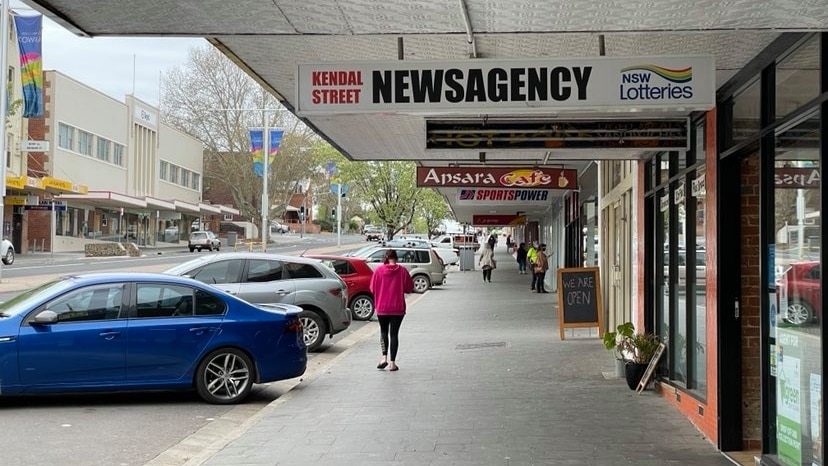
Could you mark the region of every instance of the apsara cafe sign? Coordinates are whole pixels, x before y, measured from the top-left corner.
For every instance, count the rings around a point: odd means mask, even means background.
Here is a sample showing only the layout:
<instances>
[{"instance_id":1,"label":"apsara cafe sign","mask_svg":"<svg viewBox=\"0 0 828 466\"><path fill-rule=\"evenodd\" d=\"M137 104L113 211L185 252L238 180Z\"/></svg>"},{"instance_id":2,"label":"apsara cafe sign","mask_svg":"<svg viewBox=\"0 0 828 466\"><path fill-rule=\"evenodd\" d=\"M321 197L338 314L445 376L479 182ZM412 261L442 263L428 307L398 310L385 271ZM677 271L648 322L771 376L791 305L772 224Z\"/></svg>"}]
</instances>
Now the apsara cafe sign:
<instances>
[{"instance_id":1,"label":"apsara cafe sign","mask_svg":"<svg viewBox=\"0 0 828 466\"><path fill-rule=\"evenodd\" d=\"M301 115L372 112L425 113L447 110L484 111L488 113L574 110L641 109L708 110L715 105L715 69L713 56L648 56L644 57L601 57L557 59L434 61L420 60L300 64L297 71L297 113Z\"/></svg>"},{"instance_id":2,"label":"apsara cafe sign","mask_svg":"<svg viewBox=\"0 0 828 466\"><path fill-rule=\"evenodd\" d=\"M478 167L417 167L417 187L487 187L520 188L563 189L577 189L577 171L572 169L552 168L510 168L500 167L496 168Z\"/></svg>"}]
</instances>

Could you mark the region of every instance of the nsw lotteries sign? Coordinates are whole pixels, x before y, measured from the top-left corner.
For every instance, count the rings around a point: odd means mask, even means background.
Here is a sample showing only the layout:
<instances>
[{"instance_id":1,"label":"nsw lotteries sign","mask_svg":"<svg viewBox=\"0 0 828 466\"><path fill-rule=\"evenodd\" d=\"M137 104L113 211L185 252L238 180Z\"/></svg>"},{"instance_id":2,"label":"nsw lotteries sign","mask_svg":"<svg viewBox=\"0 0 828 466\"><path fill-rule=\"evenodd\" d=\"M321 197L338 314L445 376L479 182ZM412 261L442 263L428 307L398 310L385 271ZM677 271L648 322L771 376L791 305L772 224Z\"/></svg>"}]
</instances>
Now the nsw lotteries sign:
<instances>
[{"instance_id":1,"label":"nsw lotteries sign","mask_svg":"<svg viewBox=\"0 0 828 466\"><path fill-rule=\"evenodd\" d=\"M427 113L450 110L525 113L535 110L567 110L648 109L689 111L712 109L715 104L715 65L713 56L644 56L640 57L602 57L518 60L414 61L391 61L300 64L297 73L297 114L325 114L375 112Z\"/></svg>"},{"instance_id":2,"label":"nsw lotteries sign","mask_svg":"<svg viewBox=\"0 0 828 466\"><path fill-rule=\"evenodd\" d=\"M550 190L542 189L524 189L492 188L464 188L457 191L457 205L540 205L549 204L551 200Z\"/></svg>"}]
</instances>

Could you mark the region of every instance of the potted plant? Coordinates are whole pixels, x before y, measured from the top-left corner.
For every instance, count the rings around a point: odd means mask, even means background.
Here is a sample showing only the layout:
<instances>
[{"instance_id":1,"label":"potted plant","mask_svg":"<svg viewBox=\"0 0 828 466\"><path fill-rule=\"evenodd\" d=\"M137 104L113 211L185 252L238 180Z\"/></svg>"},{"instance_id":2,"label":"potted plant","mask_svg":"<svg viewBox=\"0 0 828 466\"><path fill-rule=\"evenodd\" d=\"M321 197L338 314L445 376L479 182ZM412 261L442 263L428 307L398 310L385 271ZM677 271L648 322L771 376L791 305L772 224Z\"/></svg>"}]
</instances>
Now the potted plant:
<instances>
[{"instance_id":1,"label":"potted plant","mask_svg":"<svg viewBox=\"0 0 828 466\"><path fill-rule=\"evenodd\" d=\"M626 338L620 343L624 346L621 351L630 357L625 367L625 374L628 386L631 390L635 390L639 384L649 364L655 356L660 344L659 338L654 334L647 332L635 333L632 337Z\"/></svg>"},{"instance_id":2,"label":"potted plant","mask_svg":"<svg viewBox=\"0 0 828 466\"><path fill-rule=\"evenodd\" d=\"M627 361L623 353L627 340L633 337L634 333L634 326L630 321L617 326L616 331L605 332L603 336L603 342L606 349L615 352L616 364L616 368L615 373L616 377L625 377L625 368Z\"/></svg>"}]
</instances>

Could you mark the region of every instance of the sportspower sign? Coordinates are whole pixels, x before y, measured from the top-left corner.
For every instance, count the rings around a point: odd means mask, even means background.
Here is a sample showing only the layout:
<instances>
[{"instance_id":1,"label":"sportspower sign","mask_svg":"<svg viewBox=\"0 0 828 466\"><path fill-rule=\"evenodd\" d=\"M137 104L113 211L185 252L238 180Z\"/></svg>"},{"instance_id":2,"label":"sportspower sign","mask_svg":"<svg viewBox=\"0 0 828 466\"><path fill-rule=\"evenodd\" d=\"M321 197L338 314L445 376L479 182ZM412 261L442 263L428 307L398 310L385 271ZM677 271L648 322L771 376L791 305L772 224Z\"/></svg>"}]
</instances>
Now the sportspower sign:
<instances>
[{"instance_id":1,"label":"sportspower sign","mask_svg":"<svg viewBox=\"0 0 828 466\"><path fill-rule=\"evenodd\" d=\"M489 113L542 110L570 110L643 109L707 110L715 106L715 65L713 56L645 56L522 60L394 61L326 63L299 65L297 75L297 114L322 114L376 112L426 113L453 110L484 111Z\"/></svg>"}]
</instances>

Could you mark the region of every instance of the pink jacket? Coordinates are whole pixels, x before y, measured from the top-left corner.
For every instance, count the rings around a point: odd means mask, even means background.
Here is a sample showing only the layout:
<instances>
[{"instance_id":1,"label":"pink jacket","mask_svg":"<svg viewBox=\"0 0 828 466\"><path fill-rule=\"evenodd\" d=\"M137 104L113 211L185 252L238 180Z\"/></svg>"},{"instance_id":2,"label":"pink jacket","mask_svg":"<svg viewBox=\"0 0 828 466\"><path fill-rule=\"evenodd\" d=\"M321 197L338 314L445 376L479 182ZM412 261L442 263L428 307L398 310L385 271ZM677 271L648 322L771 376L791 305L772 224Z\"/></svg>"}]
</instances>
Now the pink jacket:
<instances>
[{"instance_id":1,"label":"pink jacket","mask_svg":"<svg viewBox=\"0 0 828 466\"><path fill-rule=\"evenodd\" d=\"M412 293L414 285L413 281L408 271L405 267L399 265L383 264L376 269L373 274L370 285L370 289L374 296L374 301L375 311L377 315L404 315L406 312L405 293Z\"/></svg>"}]
</instances>

